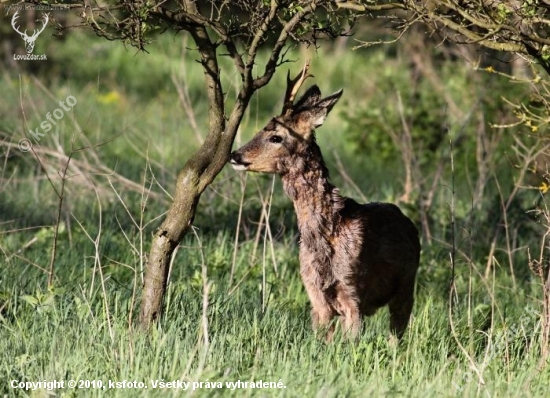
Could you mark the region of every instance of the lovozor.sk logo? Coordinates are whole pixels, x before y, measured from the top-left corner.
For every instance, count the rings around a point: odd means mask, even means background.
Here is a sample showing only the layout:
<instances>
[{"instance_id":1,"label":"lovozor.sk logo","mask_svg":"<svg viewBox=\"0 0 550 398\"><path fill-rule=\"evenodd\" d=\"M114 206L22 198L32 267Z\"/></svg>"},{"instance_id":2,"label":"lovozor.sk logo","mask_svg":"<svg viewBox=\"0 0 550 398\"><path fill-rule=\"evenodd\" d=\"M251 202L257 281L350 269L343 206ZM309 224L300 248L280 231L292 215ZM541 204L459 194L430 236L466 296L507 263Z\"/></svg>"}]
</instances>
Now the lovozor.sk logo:
<instances>
[{"instance_id":1,"label":"lovozor.sk logo","mask_svg":"<svg viewBox=\"0 0 550 398\"><path fill-rule=\"evenodd\" d=\"M20 55L14 54L14 60L47 60L47 56L45 54L37 55L31 54L33 53L36 40L38 37L44 30L46 26L49 21L49 17L46 13L41 29L33 31L33 34L29 36L26 29L24 32L20 32L20 27L16 25L18 16L18 10L13 15L11 23L13 28L24 40L27 53L26 55Z\"/></svg>"}]
</instances>

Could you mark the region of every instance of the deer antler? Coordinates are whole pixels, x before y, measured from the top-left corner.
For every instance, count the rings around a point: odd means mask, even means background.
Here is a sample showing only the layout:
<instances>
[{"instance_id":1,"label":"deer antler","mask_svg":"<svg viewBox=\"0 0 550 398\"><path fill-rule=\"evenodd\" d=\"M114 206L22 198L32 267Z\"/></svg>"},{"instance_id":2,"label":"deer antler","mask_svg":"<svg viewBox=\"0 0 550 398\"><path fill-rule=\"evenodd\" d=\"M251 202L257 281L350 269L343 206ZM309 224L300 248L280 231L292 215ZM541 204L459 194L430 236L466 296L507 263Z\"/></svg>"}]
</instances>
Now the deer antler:
<instances>
[{"instance_id":1,"label":"deer antler","mask_svg":"<svg viewBox=\"0 0 550 398\"><path fill-rule=\"evenodd\" d=\"M48 21L49 23L49 18L48 14L45 14L45 21L43 21L43 25L41 29L38 31L33 33L32 37L35 38L44 30L47 25Z\"/></svg>"},{"instance_id":2,"label":"deer antler","mask_svg":"<svg viewBox=\"0 0 550 398\"><path fill-rule=\"evenodd\" d=\"M37 37L44 30L47 25L49 21L49 17L46 13L45 18L44 22L43 20L43 25L41 29L37 31L34 31L32 36L29 37L26 32L26 30L23 32L20 31L18 26L16 26L16 21L19 16L17 11L13 14L12 21L11 21L13 29L23 37L27 39L33 39Z\"/></svg>"},{"instance_id":3,"label":"deer antler","mask_svg":"<svg viewBox=\"0 0 550 398\"><path fill-rule=\"evenodd\" d=\"M16 26L15 24L18 17L18 11L16 11L13 16L12 19L11 23L14 30L22 36L27 36L26 33L26 29L24 33L20 31L19 30Z\"/></svg>"},{"instance_id":4,"label":"deer antler","mask_svg":"<svg viewBox=\"0 0 550 398\"><path fill-rule=\"evenodd\" d=\"M288 114L292 108L293 104L295 98L297 93L304 82L308 77L314 77L310 74L308 72L310 66L310 62L308 58L306 61L302 70L295 78L291 79L290 76L290 70L288 71L287 76L287 86L284 101L283 107L282 114Z\"/></svg>"}]
</instances>

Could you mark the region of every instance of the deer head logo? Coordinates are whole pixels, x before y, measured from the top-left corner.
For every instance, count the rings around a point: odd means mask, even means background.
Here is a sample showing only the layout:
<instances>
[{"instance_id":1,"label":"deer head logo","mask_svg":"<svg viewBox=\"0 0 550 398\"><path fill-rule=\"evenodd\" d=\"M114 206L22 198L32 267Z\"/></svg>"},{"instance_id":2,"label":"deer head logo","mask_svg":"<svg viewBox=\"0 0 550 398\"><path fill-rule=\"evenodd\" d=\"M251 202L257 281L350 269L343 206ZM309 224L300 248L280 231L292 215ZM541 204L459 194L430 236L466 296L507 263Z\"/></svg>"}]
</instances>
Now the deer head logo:
<instances>
[{"instance_id":1,"label":"deer head logo","mask_svg":"<svg viewBox=\"0 0 550 398\"><path fill-rule=\"evenodd\" d=\"M16 26L16 21L19 16L17 10L12 18L11 24L14 30L21 35L25 43L25 47L28 54L32 54L34 48L35 42L40 33L44 30L49 20L48 16L46 13L42 28L35 32L30 36L27 35L26 30L23 32L20 31L18 26Z\"/></svg>"}]
</instances>

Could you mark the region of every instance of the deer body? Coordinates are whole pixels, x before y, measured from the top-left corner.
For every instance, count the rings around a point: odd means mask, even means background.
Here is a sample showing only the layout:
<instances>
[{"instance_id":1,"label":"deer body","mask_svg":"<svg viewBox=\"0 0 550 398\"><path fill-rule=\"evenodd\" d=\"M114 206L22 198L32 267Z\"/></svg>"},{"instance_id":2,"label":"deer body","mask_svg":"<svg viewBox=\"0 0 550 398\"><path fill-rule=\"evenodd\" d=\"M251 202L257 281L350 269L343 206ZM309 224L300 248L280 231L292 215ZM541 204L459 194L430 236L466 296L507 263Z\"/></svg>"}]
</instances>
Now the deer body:
<instances>
[{"instance_id":1,"label":"deer body","mask_svg":"<svg viewBox=\"0 0 550 398\"><path fill-rule=\"evenodd\" d=\"M414 299L414 283L419 261L420 247L417 228L395 205L384 203L359 204L352 199L341 196L336 188L329 182L329 174L314 136L314 129L322 124L326 116L341 96L341 91L322 100L317 86L312 86L299 102L281 116L275 118L246 145L231 154L230 162L236 169L280 174L285 192L292 199L297 216L300 239L300 273L312 305L312 322L314 328L327 327L327 339L331 339L334 328L330 321L337 316L341 318L345 330L356 337L361 329L361 317L373 315L381 306L390 305L390 328L397 337L401 337L408 323Z\"/></svg>"}]
</instances>

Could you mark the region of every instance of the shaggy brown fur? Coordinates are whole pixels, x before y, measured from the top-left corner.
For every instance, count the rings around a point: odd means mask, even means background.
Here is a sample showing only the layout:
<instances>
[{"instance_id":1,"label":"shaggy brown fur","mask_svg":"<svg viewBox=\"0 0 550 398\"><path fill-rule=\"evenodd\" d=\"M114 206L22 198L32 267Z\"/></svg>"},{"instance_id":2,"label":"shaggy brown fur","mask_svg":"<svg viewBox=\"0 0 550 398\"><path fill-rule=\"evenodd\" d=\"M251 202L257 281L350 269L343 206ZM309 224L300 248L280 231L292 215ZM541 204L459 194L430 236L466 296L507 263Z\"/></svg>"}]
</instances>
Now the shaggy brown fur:
<instances>
[{"instance_id":1,"label":"shaggy brown fur","mask_svg":"<svg viewBox=\"0 0 550 398\"><path fill-rule=\"evenodd\" d=\"M419 264L420 248L418 232L413 223L394 204L382 203L359 204L352 199L341 196L336 188L330 183L328 170L324 164L320 149L315 140L314 130L321 125L334 105L340 98L342 90L322 100L318 86L312 86L289 112L275 118L246 145L231 154L230 162L236 169L280 174L286 192L293 201L301 237L299 251L301 275L312 305L313 328L328 327L327 340L331 340L334 327L330 320L340 315L344 327L353 337L361 333L361 315L373 315L380 306L389 305L391 331L400 338L407 326L413 305L415 276Z\"/></svg>"}]
</instances>

